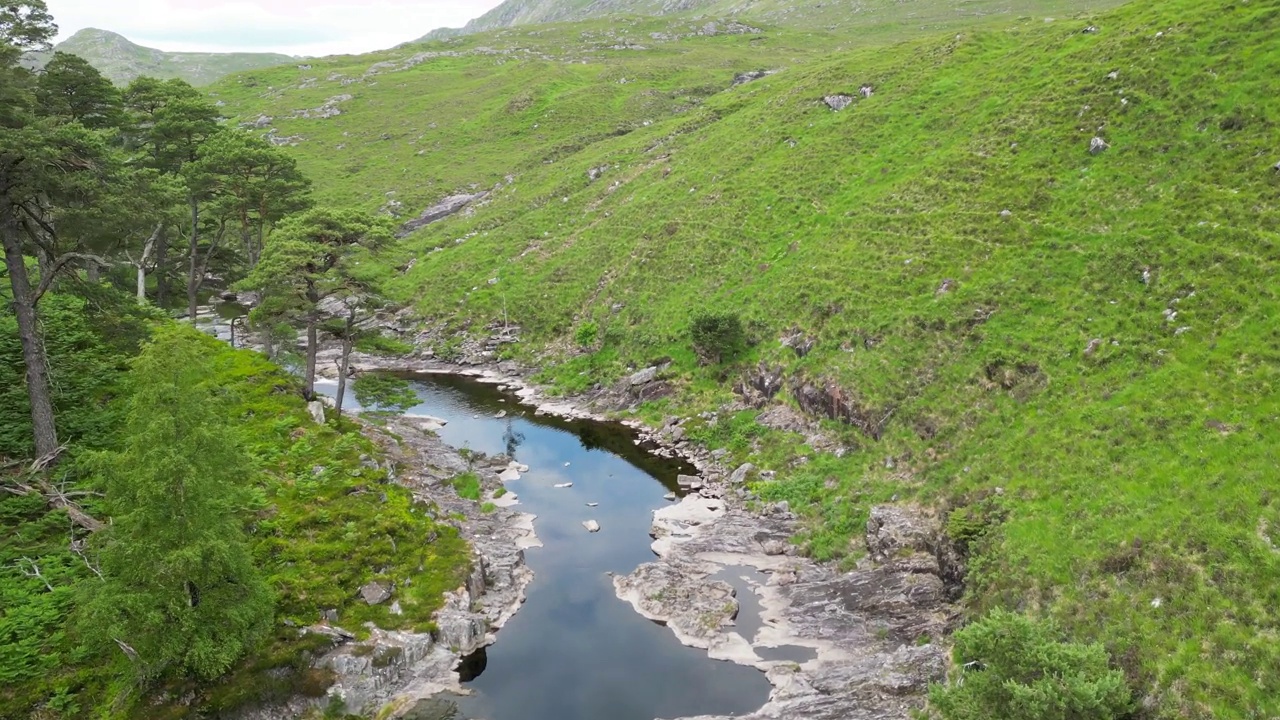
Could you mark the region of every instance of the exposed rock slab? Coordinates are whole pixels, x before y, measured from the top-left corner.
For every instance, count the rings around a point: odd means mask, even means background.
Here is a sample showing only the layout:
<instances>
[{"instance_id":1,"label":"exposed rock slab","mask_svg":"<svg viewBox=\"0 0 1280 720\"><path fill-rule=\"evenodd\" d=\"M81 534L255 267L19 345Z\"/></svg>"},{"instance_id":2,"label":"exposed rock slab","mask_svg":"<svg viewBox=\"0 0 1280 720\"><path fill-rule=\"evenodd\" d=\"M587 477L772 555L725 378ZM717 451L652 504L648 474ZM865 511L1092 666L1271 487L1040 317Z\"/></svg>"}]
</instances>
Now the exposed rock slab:
<instances>
[{"instance_id":1,"label":"exposed rock slab","mask_svg":"<svg viewBox=\"0 0 1280 720\"><path fill-rule=\"evenodd\" d=\"M753 720L803 718L810 720L904 720L923 703L928 684L945 675L946 650L931 640L942 637L955 616L934 550L943 546L936 523L924 511L911 508L876 508L867 539L874 552L893 552L895 557L934 557L934 564L865 561L848 574L785 554L787 541L797 528L787 512L760 517L716 499L692 496L655 512L652 547L661 559L615 579L616 593L648 618L665 623L684 644L707 649L712 657L753 666L765 671L774 688L767 705L744 717ZM762 626L753 638L744 638L734 630L738 604L730 585L711 578L724 567L747 566L769 574L768 583L754 588L762 607ZM757 648L795 646L816 650L816 658L801 664L763 660Z\"/></svg>"},{"instance_id":2,"label":"exposed rock slab","mask_svg":"<svg viewBox=\"0 0 1280 720\"><path fill-rule=\"evenodd\" d=\"M415 219L405 223L399 230L397 236L403 237L417 230L457 213L472 203L486 198L489 192L479 192L471 194L458 194L445 197L437 203L427 208Z\"/></svg>"}]
</instances>

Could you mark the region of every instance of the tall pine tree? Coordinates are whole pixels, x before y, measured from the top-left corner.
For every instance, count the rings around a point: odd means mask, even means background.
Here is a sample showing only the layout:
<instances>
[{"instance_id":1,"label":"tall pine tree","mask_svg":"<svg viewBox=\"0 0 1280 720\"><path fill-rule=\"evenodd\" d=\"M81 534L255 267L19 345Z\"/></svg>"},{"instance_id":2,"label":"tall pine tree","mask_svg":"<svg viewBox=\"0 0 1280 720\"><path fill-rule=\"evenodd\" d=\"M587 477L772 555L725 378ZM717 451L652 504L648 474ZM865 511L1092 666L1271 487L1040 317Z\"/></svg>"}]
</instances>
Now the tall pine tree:
<instances>
[{"instance_id":1,"label":"tall pine tree","mask_svg":"<svg viewBox=\"0 0 1280 720\"><path fill-rule=\"evenodd\" d=\"M224 402L206 380L213 373L198 343L183 335L197 332L186 328L161 328L134 364L122 448L98 458L113 524L99 536L102 582L93 584L84 610L85 631L105 645L117 645L133 662L140 677L189 676L207 679L219 676L263 638L272 624L274 601L252 561L243 530L247 483L254 469L241 445Z\"/></svg>"}]
</instances>

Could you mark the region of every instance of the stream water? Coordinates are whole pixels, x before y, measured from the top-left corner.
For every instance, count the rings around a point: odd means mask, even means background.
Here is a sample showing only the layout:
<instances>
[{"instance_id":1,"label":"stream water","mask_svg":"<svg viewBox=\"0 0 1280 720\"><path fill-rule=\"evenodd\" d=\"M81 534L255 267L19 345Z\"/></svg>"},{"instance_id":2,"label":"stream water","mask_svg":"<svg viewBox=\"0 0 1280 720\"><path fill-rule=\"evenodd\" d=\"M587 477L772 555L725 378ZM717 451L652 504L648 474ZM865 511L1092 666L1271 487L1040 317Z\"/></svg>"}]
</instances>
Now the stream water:
<instances>
[{"instance_id":1,"label":"stream water","mask_svg":"<svg viewBox=\"0 0 1280 720\"><path fill-rule=\"evenodd\" d=\"M422 404L410 411L447 420L439 435L452 445L490 454L507 453L531 469L506 487L518 495L521 510L537 515L536 531L544 546L526 551L527 563L536 574L523 607L498 635L497 643L466 659L460 669L468 695L425 702L407 717L500 720L648 720L706 714L732 715L755 710L766 701L771 686L756 669L710 659L704 651L685 647L664 627L646 620L615 596L610 573L625 574L652 558L649 533L652 510L664 504L664 494L677 490L676 474L693 471L681 463L652 456L635 445L633 433L623 425L542 417L493 386L454 376L428 375L411 379ZM596 519L602 530L589 534L581 523ZM333 394L337 384L317 384L317 391ZM359 407L348 397L345 406Z\"/></svg>"}]
</instances>

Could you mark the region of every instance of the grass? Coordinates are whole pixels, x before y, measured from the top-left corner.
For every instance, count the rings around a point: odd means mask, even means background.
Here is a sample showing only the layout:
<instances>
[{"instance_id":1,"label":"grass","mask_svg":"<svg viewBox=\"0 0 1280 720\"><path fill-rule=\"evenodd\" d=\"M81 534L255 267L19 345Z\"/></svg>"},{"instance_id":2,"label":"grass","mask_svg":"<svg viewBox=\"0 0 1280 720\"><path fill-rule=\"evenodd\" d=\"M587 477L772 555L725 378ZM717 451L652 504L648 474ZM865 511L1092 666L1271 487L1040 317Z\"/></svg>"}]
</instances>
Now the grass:
<instances>
[{"instance_id":1,"label":"grass","mask_svg":"<svg viewBox=\"0 0 1280 720\"><path fill-rule=\"evenodd\" d=\"M479 477L474 472L468 472L454 478L452 481L453 487L460 498L476 501L480 501L481 491L481 486Z\"/></svg>"},{"instance_id":2,"label":"grass","mask_svg":"<svg viewBox=\"0 0 1280 720\"><path fill-rule=\"evenodd\" d=\"M734 402L733 385L763 364L782 369L789 383L776 402L792 403L792 381L839 388L849 412L876 420L875 432L828 423L846 453L816 453L800 435L761 428L753 410L687 423L690 437L779 474L754 486L765 501L787 500L807 521L802 540L812 556L842 563L857 559L869 506L894 499L938 506L971 554L965 607L972 617L999 606L1053 618L1076 639L1103 642L1152 718L1259 718L1280 715L1280 537L1275 483L1280 345L1274 276L1280 269L1275 77L1280 70L1277 3L1171 0L1047 22L1040 16L872 49L794 30L658 44L652 52L582 49L563 27L458 41L455 55L366 79L356 69L384 56L324 69L356 78L347 115L279 125L307 137L296 150L328 199L376 207L392 192L413 209L471 184L495 190L483 206L410 236L390 258L365 270L430 325L481 338L491 323L508 321L524 328L517 355L566 392L581 391L666 359L675 395L640 411L692 415ZM217 90L242 115L318 105L335 89L281 69L228 82ZM733 365L701 368L689 347L689 320L705 310L741 315L751 347ZM835 113L820 98L865 87L874 93ZM730 90L734 71L763 65L781 72ZM778 341L797 330L817 341L804 358ZM515 56L475 54L482 42L527 48ZM638 33L663 21L628 21L621 30ZM1090 155L1094 136L1111 147Z\"/></svg>"}]
</instances>

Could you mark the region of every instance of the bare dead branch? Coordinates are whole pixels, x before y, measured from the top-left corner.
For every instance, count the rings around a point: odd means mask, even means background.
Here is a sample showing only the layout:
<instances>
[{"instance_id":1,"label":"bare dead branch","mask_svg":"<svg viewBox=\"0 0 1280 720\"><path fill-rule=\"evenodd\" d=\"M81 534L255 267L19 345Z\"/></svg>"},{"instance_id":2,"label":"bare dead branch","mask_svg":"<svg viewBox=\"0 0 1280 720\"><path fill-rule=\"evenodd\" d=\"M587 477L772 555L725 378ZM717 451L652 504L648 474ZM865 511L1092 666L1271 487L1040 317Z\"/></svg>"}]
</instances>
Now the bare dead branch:
<instances>
[{"instance_id":1,"label":"bare dead branch","mask_svg":"<svg viewBox=\"0 0 1280 720\"><path fill-rule=\"evenodd\" d=\"M99 567L89 559L85 551L87 544L85 540L77 539L73 536L70 542L70 550L80 558L88 569L101 580L105 579Z\"/></svg>"},{"instance_id":2,"label":"bare dead branch","mask_svg":"<svg viewBox=\"0 0 1280 720\"><path fill-rule=\"evenodd\" d=\"M32 304L37 303L49 288L56 277L71 260L86 260L95 263L103 268L110 268L112 263L100 256L88 253L71 252L62 254L53 263L50 270L41 280L33 294Z\"/></svg>"},{"instance_id":3,"label":"bare dead branch","mask_svg":"<svg viewBox=\"0 0 1280 720\"><path fill-rule=\"evenodd\" d=\"M113 638L114 642L118 645L121 650L131 661L136 662L139 660L139 654L131 646L117 638Z\"/></svg>"},{"instance_id":4,"label":"bare dead branch","mask_svg":"<svg viewBox=\"0 0 1280 720\"><path fill-rule=\"evenodd\" d=\"M53 592L54 588L43 575L37 563L29 558L23 556L16 564L21 573L28 577L32 577L40 580L45 586L49 592Z\"/></svg>"}]
</instances>

